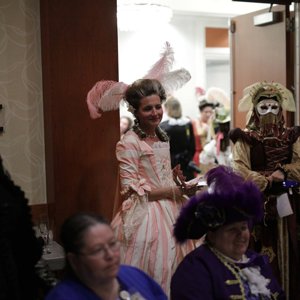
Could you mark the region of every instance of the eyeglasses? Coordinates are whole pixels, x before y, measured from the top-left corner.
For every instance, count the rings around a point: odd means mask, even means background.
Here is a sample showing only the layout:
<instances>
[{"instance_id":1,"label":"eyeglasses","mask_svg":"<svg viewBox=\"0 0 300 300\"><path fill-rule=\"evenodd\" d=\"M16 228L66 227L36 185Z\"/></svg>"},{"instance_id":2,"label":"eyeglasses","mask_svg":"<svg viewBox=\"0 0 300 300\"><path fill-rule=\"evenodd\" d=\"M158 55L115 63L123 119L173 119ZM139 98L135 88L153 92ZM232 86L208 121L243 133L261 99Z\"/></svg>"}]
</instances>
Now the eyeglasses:
<instances>
[{"instance_id":1,"label":"eyeglasses","mask_svg":"<svg viewBox=\"0 0 300 300\"><path fill-rule=\"evenodd\" d=\"M90 256L104 258L106 254L107 255L109 251L114 253L118 251L120 247L120 242L117 240L113 240L107 244L100 246L96 249L88 253L79 252L78 254L82 255L83 256Z\"/></svg>"}]
</instances>

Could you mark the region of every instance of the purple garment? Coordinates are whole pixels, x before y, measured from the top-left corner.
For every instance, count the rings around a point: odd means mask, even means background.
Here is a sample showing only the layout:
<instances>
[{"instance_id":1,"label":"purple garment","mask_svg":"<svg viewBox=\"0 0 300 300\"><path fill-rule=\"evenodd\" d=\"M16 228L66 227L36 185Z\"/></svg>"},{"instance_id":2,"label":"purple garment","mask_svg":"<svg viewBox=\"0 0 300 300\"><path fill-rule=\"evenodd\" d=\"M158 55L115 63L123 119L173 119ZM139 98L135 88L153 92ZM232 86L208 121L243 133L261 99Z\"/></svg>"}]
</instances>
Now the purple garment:
<instances>
[{"instance_id":1,"label":"purple garment","mask_svg":"<svg viewBox=\"0 0 300 300\"><path fill-rule=\"evenodd\" d=\"M174 300L219 300L231 299L230 296L237 295L242 296L240 284L229 280L236 280L236 277L232 273L216 256L209 248L207 245L202 245L187 255L178 267L172 278L171 285L171 299ZM286 299L283 291L273 275L268 261L266 257L248 250L246 254L249 259L248 263L242 265L246 267L257 266L261 267L261 274L266 278L271 280L268 287L272 295L277 295L277 299ZM276 299L264 297L260 299ZM247 295L247 299L254 299Z\"/></svg>"},{"instance_id":2,"label":"purple garment","mask_svg":"<svg viewBox=\"0 0 300 300\"><path fill-rule=\"evenodd\" d=\"M167 300L167 297L160 286L151 278L147 274L140 270L134 267L130 266L122 265L120 269L117 277L120 284L122 290L126 290L131 294L138 292L147 300ZM84 285L79 281L75 279L68 278L64 280L54 287L47 296L45 300L102 300L95 293Z\"/></svg>"}]
</instances>

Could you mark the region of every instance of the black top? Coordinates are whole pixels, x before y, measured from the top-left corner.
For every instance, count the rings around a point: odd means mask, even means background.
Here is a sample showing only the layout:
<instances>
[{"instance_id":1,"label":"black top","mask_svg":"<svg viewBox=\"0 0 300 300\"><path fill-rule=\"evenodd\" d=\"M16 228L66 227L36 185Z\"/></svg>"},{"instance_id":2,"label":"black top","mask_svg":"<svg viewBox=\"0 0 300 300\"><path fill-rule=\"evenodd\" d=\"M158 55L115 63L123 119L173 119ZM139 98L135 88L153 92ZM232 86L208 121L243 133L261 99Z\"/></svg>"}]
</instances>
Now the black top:
<instances>
[{"instance_id":1,"label":"black top","mask_svg":"<svg viewBox=\"0 0 300 300\"><path fill-rule=\"evenodd\" d=\"M171 165L173 169L177 164L180 164L184 175L185 175L187 180L194 178L193 174L193 170L189 167L189 162L192 161L195 151L195 143L192 124L191 121L182 118L177 120L173 119L168 120L161 123L160 126L167 134L169 136L170 142Z\"/></svg>"},{"instance_id":2,"label":"black top","mask_svg":"<svg viewBox=\"0 0 300 300\"><path fill-rule=\"evenodd\" d=\"M35 273L35 265L42 255L42 246L39 242L34 233L30 208L23 192L19 187L15 185L6 171L4 170L0 156L0 300L28 299L32 300L36 299L36 284L37 277Z\"/></svg>"}]
</instances>

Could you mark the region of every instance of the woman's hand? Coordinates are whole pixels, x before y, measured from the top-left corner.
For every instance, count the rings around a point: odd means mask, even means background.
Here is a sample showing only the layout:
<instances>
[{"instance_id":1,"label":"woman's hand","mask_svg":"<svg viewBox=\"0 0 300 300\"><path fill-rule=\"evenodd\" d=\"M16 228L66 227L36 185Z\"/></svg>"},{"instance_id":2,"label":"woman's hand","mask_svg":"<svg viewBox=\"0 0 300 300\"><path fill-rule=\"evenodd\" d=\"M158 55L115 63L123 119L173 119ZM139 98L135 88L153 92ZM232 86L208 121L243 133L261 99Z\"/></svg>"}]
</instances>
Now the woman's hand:
<instances>
[{"instance_id":1,"label":"woman's hand","mask_svg":"<svg viewBox=\"0 0 300 300\"><path fill-rule=\"evenodd\" d=\"M176 184L176 185L181 186L185 185L185 179L186 179L182 172L180 164L179 164L175 166L172 171L173 173L173 178Z\"/></svg>"},{"instance_id":2,"label":"woman's hand","mask_svg":"<svg viewBox=\"0 0 300 300\"><path fill-rule=\"evenodd\" d=\"M198 177L195 178L187 182L185 182L185 175L184 177L181 169L179 164L173 168L173 177L176 184L181 190L183 195L185 195L189 197L194 196L199 189L201 189L202 188L197 186L197 185L200 178Z\"/></svg>"}]
</instances>

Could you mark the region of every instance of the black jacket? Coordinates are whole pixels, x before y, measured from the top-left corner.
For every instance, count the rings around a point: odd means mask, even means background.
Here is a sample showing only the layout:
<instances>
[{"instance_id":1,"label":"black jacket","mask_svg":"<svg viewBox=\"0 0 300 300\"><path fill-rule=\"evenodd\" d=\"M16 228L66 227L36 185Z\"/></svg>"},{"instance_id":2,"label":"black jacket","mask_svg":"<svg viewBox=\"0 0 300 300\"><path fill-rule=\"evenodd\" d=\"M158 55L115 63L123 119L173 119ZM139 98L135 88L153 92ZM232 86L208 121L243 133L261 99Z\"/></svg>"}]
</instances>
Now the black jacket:
<instances>
[{"instance_id":1,"label":"black jacket","mask_svg":"<svg viewBox=\"0 0 300 300\"><path fill-rule=\"evenodd\" d=\"M42 255L42 247L34 233L30 208L23 192L19 187L15 185L8 174L4 169L0 156L0 300L34 300L36 296L37 277L35 273L35 265Z\"/></svg>"}]
</instances>

